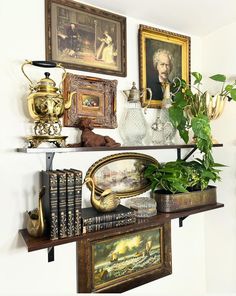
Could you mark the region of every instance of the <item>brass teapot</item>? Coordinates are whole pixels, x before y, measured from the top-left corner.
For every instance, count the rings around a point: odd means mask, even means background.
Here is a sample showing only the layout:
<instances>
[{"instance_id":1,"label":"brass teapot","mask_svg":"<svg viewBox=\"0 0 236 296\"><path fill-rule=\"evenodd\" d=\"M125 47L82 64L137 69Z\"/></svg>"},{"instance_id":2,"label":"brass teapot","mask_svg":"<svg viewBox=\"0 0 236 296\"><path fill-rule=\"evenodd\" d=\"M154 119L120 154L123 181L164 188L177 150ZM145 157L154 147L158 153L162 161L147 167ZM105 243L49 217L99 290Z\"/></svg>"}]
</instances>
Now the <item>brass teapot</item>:
<instances>
[{"instance_id":1,"label":"brass teapot","mask_svg":"<svg viewBox=\"0 0 236 296\"><path fill-rule=\"evenodd\" d=\"M58 146L65 146L65 137L60 135L62 127L59 119L63 114L65 110L70 108L72 101L72 97L76 92L71 93L65 102L62 93L61 86L66 76L66 70L59 64L53 62L45 61L26 61L21 68L23 73L30 83L29 87L30 89L30 93L27 97L29 114L35 122L34 132L35 130L35 136L28 138L31 147L37 147L40 143L45 141L52 142ZM50 73L45 71L45 77L40 80L36 83L33 83L31 79L27 76L24 70L25 65L32 65L40 67L52 68L54 67L61 68L64 72L60 84L57 89L56 84L50 77Z\"/></svg>"}]
</instances>

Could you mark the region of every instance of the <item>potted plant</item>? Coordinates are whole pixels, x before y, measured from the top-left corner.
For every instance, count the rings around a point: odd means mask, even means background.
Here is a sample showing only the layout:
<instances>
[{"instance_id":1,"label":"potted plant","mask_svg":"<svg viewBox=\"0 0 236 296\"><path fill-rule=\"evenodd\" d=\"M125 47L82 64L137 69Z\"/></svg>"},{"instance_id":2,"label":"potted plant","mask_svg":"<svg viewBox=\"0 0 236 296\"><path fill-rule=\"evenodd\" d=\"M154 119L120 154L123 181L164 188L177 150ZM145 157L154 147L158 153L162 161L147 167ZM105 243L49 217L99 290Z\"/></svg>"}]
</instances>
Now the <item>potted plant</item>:
<instances>
[{"instance_id":1,"label":"potted plant","mask_svg":"<svg viewBox=\"0 0 236 296\"><path fill-rule=\"evenodd\" d=\"M145 175L151 182L152 195L157 201L157 210L164 212L171 212L208 204L216 204L216 188L209 185L210 180L214 182L220 180L220 170L216 168L224 165L215 163L212 154L212 140L210 122L210 117L208 113L209 102L211 98L207 92L202 92L199 87L203 76L197 72L193 72L195 93L192 91L191 86L186 83L186 81L179 79L174 84L172 88L173 90L172 105L169 109L169 116L172 123L177 130L184 141L188 144L189 138L189 132L192 128L196 145L202 154L202 159L196 159L189 161L178 160L156 165L149 165L145 171ZM224 85L226 80L224 75L218 74L211 77L213 80L222 82L223 84L220 94L225 99L231 99L236 100L236 82L230 85Z\"/></svg>"},{"instance_id":2,"label":"potted plant","mask_svg":"<svg viewBox=\"0 0 236 296\"><path fill-rule=\"evenodd\" d=\"M149 165L145 171L145 176L151 181L152 197L156 199L157 203L157 210L161 212L172 212L204 205L216 203L216 187L208 185L210 181L216 182L216 181L220 180L219 174L220 170L216 168L221 165L213 163L207 168L206 167L201 159L197 159L190 161L178 160L156 165L153 164Z\"/></svg>"}]
</instances>

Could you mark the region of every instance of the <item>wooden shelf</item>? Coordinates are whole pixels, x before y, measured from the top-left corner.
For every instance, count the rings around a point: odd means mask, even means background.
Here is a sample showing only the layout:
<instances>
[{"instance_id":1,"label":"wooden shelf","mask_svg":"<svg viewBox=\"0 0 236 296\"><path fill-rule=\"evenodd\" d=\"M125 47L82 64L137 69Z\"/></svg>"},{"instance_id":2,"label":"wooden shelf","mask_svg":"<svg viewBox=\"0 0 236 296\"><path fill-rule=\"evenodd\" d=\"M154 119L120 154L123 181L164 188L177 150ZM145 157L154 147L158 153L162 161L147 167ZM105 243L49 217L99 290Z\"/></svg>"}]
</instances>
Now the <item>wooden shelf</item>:
<instances>
[{"instance_id":1,"label":"wooden shelf","mask_svg":"<svg viewBox=\"0 0 236 296\"><path fill-rule=\"evenodd\" d=\"M192 144L188 144L186 145L169 145L137 146L131 146L111 147L88 147L64 148L55 148L57 147L49 148L42 147L36 148L17 148L18 153L19 152L30 153L59 153L80 152L86 152L107 151L112 151L133 150L153 150L174 149L181 149L196 148L196 145ZM213 147L223 147L223 144L213 144Z\"/></svg>"},{"instance_id":2,"label":"wooden shelf","mask_svg":"<svg viewBox=\"0 0 236 296\"><path fill-rule=\"evenodd\" d=\"M158 225L164 223L173 219L179 218L181 222L185 218L191 215L199 213L224 207L224 204L220 203L216 203L218 204L204 206L192 209L179 212L169 213L159 213L155 216L149 218L143 219L137 219L137 223L125 226L95 232L81 235L82 236L71 237L55 240L51 240L46 237L36 238L29 236L26 229L19 230L19 231L23 238L27 247L28 251L29 252L52 247L60 245L77 241L85 237L91 237L95 236L104 235L112 231L120 231L125 232L130 230L134 228L134 225L137 229L145 224L142 223L148 224L151 226Z\"/></svg>"}]
</instances>

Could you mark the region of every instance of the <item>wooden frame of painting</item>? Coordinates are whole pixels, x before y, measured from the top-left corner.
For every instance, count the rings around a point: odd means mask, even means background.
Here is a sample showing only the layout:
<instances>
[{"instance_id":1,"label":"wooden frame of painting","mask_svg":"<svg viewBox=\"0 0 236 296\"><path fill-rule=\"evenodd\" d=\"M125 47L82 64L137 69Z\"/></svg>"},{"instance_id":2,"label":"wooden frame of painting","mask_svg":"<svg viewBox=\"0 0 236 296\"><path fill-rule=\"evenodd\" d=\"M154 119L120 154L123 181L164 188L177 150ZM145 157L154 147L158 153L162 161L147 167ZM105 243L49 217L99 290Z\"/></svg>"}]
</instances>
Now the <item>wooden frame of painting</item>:
<instances>
[{"instance_id":1,"label":"wooden frame of painting","mask_svg":"<svg viewBox=\"0 0 236 296\"><path fill-rule=\"evenodd\" d=\"M85 235L77 243L77 274L78 292L83 293L91 293L95 292L102 293L120 293L168 275L172 274L171 243L171 226L170 222L157 225L156 219L149 219L149 221L144 223L139 223L114 229L111 229Z\"/></svg>"},{"instance_id":2,"label":"wooden frame of painting","mask_svg":"<svg viewBox=\"0 0 236 296\"><path fill-rule=\"evenodd\" d=\"M152 95L151 99L147 92L142 98L142 107L147 106L151 108L161 108L163 98L169 96L170 87L173 80L176 77L183 79L188 83L190 83L190 45L191 41L190 37L167 31L143 25L140 25L139 30L139 74L140 88L143 89L150 88L152 91Z\"/></svg>"},{"instance_id":3,"label":"wooden frame of painting","mask_svg":"<svg viewBox=\"0 0 236 296\"><path fill-rule=\"evenodd\" d=\"M116 106L117 80L110 80L98 78L67 73L64 83L63 89L65 98L67 98L70 93L76 92L72 99L71 107L64 112L64 126L71 127L78 127L79 122L80 118L88 118L92 119L92 123L94 127L105 128L117 128Z\"/></svg>"},{"instance_id":4,"label":"wooden frame of painting","mask_svg":"<svg viewBox=\"0 0 236 296\"><path fill-rule=\"evenodd\" d=\"M46 36L46 58L61 64L66 68L92 72L95 72L119 76L126 76L126 18L122 16L71 0L45 0Z\"/></svg>"},{"instance_id":5,"label":"wooden frame of painting","mask_svg":"<svg viewBox=\"0 0 236 296\"><path fill-rule=\"evenodd\" d=\"M88 170L85 177L90 177L94 180L95 188L95 193L100 194L106 189L110 189L115 192L118 197L123 198L129 197L133 196L138 195L150 189L151 185L151 181L144 177L144 172L146 168L149 164L158 164L158 161L154 158L148 155L139 153L134 153L120 153L111 155L103 158L94 163ZM90 190L92 189L92 185L88 181L87 185Z\"/></svg>"}]
</instances>

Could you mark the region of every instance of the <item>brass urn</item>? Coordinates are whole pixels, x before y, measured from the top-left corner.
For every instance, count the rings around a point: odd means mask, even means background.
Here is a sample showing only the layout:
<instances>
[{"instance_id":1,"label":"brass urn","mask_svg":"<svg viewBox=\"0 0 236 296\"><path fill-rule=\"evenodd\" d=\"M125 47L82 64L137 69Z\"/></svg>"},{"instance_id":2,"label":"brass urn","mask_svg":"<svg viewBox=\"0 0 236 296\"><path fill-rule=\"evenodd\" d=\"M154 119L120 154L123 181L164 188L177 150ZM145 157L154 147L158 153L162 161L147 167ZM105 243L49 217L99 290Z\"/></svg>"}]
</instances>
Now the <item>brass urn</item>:
<instances>
[{"instance_id":1,"label":"brass urn","mask_svg":"<svg viewBox=\"0 0 236 296\"><path fill-rule=\"evenodd\" d=\"M34 129L35 135L27 138L30 147L36 147L43 142L50 142L54 143L58 147L65 147L65 142L66 136L61 136L61 132L62 128L61 123L59 119L63 114L65 110L70 108L72 100L72 96L77 92L70 93L65 102L62 92L61 86L66 76L66 70L59 64L53 62L45 61L26 61L21 68L23 73L30 83L29 87L30 89L30 93L27 97L29 114L35 122ZM56 84L50 77L50 73L45 71L45 77L40 80L34 84L24 71L24 65L32 65L40 67L52 68L54 67L61 68L64 72L62 76L62 81L57 89Z\"/></svg>"}]
</instances>

